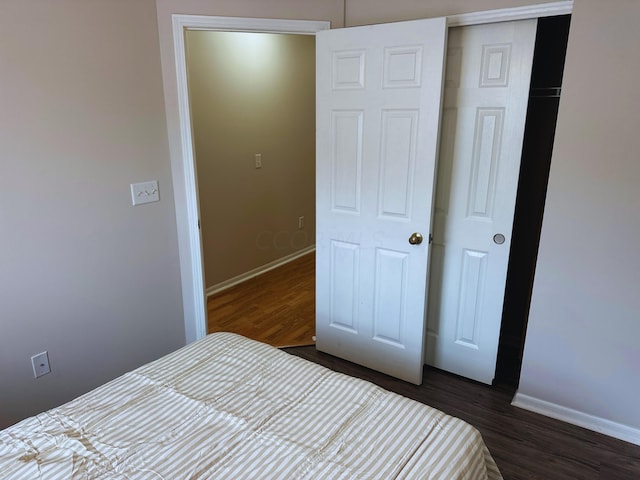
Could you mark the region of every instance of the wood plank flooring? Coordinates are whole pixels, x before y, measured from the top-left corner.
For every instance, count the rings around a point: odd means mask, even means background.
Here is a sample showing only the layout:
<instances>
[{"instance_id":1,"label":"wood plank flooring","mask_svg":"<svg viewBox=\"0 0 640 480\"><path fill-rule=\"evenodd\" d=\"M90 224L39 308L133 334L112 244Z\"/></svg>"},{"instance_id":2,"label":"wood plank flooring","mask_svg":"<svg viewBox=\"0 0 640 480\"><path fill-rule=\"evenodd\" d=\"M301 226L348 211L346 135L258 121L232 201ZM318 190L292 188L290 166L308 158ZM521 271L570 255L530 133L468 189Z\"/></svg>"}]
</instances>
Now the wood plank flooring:
<instances>
[{"instance_id":1,"label":"wood plank flooring","mask_svg":"<svg viewBox=\"0 0 640 480\"><path fill-rule=\"evenodd\" d=\"M387 389L429 405L469 422L479 430L506 480L527 480L534 479L557 480L623 480L640 479L640 447L562 422L511 406L514 390L506 387L491 387L425 366L423 386L416 386L317 351L314 346L295 346L285 351L344 373L371 381ZM275 346L310 345L315 331L315 254L311 253L287 264L211 297L208 301L209 333L216 331L231 331Z\"/></svg>"},{"instance_id":2,"label":"wood plank flooring","mask_svg":"<svg viewBox=\"0 0 640 480\"><path fill-rule=\"evenodd\" d=\"M640 447L594 432L518 408L510 405L514 393L512 389L488 386L432 368L425 367L423 386L416 386L340 359L317 351L313 346L284 349L289 353L320 364L337 371L368 380L392 391L434 407L474 425L481 433L505 480L527 480L534 479L557 480L625 480L640 479Z\"/></svg>"},{"instance_id":3,"label":"wood plank flooring","mask_svg":"<svg viewBox=\"0 0 640 480\"><path fill-rule=\"evenodd\" d=\"M208 333L219 331L230 331L278 347L308 345L314 344L312 338L315 334L315 251L270 271L209 297L207 302L208 314Z\"/></svg>"}]
</instances>

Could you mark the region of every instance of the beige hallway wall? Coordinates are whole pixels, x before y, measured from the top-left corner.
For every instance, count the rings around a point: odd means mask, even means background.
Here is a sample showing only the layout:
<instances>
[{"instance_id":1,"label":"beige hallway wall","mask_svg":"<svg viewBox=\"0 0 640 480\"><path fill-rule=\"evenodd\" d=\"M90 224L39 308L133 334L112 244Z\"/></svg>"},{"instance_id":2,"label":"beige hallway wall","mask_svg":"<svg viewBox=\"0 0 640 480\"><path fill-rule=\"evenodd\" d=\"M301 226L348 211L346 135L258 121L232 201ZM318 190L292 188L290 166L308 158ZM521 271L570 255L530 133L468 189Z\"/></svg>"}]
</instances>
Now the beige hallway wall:
<instances>
[{"instance_id":1,"label":"beige hallway wall","mask_svg":"<svg viewBox=\"0 0 640 480\"><path fill-rule=\"evenodd\" d=\"M188 31L186 35L187 63L194 144L197 170L206 285L210 287L311 246L315 243L315 37L311 35L292 35L234 32ZM261 154L262 168L255 168L255 154ZM298 218L304 216L304 228L298 229Z\"/></svg>"}]
</instances>

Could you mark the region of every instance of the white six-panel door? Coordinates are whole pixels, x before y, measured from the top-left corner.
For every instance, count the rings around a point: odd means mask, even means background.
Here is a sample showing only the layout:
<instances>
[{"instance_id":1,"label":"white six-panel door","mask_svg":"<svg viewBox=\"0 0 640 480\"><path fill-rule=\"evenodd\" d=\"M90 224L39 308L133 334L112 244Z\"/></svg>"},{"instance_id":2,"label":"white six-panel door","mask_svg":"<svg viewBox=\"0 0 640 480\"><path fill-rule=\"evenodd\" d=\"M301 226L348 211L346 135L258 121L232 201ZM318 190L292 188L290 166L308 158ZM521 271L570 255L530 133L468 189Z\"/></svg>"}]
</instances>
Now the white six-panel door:
<instances>
[{"instance_id":1,"label":"white six-panel door","mask_svg":"<svg viewBox=\"0 0 640 480\"><path fill-rule=\"evenodd\" d=\"M317 151L316 332L318 349L417 384L421 383L424 358L425 315L430 233L446 38L446 18L331 30L317 34ZM425 240L420 244L409 244L412 233L421 233Z\"/></svg>"},{"instance_id":2,"label":"white six-panel door","mask_svg":"<svg viewBox=\"0 0 640 480\"><path fill-rule=\"evenodd\" d=\"M426 361L430 365L490 384L494 377L522 146L537 20L522 21L455 28L450 29L449 34L441 142L434 219L434 239L431 264Z\"/></svg>"}]
</instances>

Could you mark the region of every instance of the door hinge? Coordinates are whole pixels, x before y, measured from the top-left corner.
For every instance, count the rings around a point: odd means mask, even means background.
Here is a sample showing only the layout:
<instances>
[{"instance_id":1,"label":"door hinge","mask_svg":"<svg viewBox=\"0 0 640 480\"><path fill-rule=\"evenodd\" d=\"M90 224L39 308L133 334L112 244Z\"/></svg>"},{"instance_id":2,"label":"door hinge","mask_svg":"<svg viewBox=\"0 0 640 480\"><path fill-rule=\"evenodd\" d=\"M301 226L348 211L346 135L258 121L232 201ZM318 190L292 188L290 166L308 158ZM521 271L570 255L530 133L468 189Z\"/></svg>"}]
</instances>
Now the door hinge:
<instances>
[{"instance_id":1,"label":"door hinge","mask_svg":"<svg viewBox=\"0 0 640 480\"><path fill-rule=\"evenodd\" d=\"M433 237L431 233L429 233L428 239L428 243L431 244L432 244L433 240Z\"/></svg>"}]
</instances>

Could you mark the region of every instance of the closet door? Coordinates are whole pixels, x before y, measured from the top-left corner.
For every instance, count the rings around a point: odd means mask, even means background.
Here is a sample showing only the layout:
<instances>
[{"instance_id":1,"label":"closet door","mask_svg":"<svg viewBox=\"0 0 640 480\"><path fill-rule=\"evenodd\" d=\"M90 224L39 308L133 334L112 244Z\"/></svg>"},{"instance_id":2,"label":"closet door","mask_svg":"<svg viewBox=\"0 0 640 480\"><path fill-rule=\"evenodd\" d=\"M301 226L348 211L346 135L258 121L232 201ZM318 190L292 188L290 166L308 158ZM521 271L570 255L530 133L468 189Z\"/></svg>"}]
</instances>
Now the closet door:
<instances>
[{"instance_id":1,"label":"closet door","mask_svg":"<svg viewBox=\"0 0 640 480\"><path fill-rule=\"evenodd\" d=\"M486 383L491 383L494 377L517 188L537 21L522 21L453 28L449 32L442 127L434 218L434 240L431 263L426 358L426 364Z\"/></svg>"},{"instance_id":2,"label":"closet door","mask_svg":"<svg viewBox=\"0 0 640 480\"><path fill-rule=\"evenodd\" d=\"M317 34L317 100L316 331L317 349L417 384L421 383L424 358L425 316L429 243L442 88L446 32L446 18L330 30Z\"/></svg>"}]
</instances>

